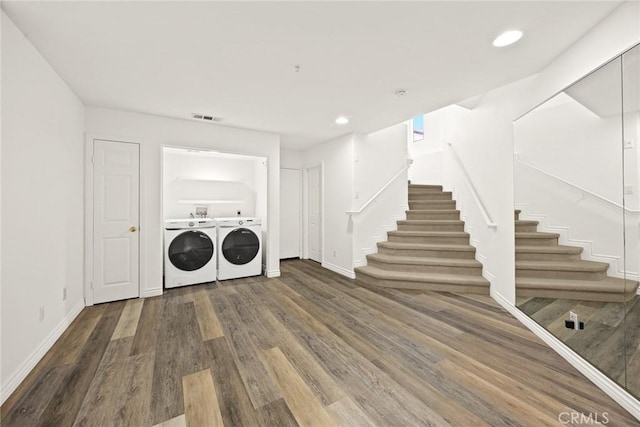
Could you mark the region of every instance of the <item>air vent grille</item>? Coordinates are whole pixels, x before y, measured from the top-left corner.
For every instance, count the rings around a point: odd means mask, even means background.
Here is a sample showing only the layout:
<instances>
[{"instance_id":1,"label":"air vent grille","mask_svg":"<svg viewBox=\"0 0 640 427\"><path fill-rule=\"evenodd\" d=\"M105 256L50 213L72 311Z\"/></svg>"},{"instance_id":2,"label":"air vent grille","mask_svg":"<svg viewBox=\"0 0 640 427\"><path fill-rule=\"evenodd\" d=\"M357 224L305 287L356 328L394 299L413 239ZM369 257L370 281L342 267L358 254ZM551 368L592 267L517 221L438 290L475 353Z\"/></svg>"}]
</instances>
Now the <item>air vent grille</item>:
<instances>
[{"instance_id":1,"label":"air vent grille","mask_svg":"<svg viewBox=\"0 0 640 427\"><path fill-rule=\"evenodd\" d=\"M221 122L222 118L220 117L202 114L196 113L192 113L192 118L200 120L202 120L214 122Z\"/></svg>"}]
</instances>

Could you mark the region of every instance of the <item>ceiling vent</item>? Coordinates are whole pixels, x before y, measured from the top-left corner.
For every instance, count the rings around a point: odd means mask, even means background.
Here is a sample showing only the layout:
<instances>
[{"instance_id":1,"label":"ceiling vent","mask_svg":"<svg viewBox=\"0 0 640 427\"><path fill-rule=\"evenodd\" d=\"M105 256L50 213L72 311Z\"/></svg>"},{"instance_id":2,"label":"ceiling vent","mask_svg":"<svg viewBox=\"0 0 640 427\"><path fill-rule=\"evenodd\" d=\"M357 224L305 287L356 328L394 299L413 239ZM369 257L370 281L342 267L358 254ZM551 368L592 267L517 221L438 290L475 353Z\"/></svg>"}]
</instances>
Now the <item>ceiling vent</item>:
<instances>
[{"instance_id":1,"label":"ceiling vent","mask_svg":"<svg viewBox=\"0 0 640 427\"><path fill-rule=\"evenodd\" d=\"M214 116L201 114L197 113L192 113L192 118L200 120L202 120L214 122L221 122L223 118Z\"/></svg>"}]
</instances>

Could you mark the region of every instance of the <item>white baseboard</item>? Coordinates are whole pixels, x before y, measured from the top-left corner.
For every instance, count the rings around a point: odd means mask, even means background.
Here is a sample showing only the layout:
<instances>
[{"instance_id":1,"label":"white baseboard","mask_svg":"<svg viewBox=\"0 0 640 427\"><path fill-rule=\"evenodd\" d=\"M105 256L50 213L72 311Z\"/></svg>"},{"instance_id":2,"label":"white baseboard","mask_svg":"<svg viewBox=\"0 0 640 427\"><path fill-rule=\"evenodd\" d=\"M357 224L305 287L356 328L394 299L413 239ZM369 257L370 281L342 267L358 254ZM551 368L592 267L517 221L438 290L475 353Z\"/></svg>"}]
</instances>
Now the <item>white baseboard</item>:
<instances>
[{"instance_id":1,"label":"white baseboard","mask_svg":"<svg viewBox=\"0 0 640 427\"><path fill-rule=\"evenodd\" d=\"M274 269L276 270L268 270L266 273L266 277L269 278L273 278L280 277L281 275L281 271L278 269Z\"/></svg>"},{"instance_id":2,"label":"white baseboard","mask_svg":"<svg viewBox=\"0 0 640 427\"><path fill-rule=\"evenodd\" d=\"M640 421L640 402L612 380L598 370L566 345L512 304L499 293L491 289L491 297L496 301L568 362L595 384L599 388L636 418Z\"/></svg>"},{"instance_id":3,"label":"white baseboard","mask_svg":"<svg viewBox=\"0 0 640 427\"><path fill-rule=\"evenodd\" d=\"M58 324L44 340L19 367L15 373L9 377L6 383L0 387L0 396L1 404L5 402L7 398L11 395L38 363L51 348L57 340L68 327L71 323L85 307L84 298L78 302Z\"/></svg>"},{"instance_id":4,"label":"white baseboard","mask_svg":"<svg viewBox=\"0 0 640 427\"><path fill-rule=\"evenodd\" d=\"M163 288L154 288L152 289L146 289L143 293L142 297L145 298L150 297L159 296L163 294Z\"/></svg>"},{"instance_id":5,"label":"white baseboard","mask_svg":"<svg viewBox=\"0 0 640 427\"><path fill-rule=\"evenodd\" d=\"M339 266L325 262L322 262L322 267L330 270L337 273L352 279L355 279L355 273L353 270L349 270Z\"/></svg>"}]
</instances>

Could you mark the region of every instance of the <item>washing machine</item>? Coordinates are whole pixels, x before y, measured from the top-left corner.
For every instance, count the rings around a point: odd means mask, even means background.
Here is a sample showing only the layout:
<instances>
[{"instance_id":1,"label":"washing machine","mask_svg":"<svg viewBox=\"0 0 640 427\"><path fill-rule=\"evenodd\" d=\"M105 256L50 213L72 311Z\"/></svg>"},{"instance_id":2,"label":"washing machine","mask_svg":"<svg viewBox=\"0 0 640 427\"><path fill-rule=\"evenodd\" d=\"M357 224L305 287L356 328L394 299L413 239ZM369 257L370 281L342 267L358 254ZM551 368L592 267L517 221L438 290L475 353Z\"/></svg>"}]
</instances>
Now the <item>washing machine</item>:
<instances>
[{"instance_id":1,"label":"washing machine","mask_svg":"<svg viewBox=\"0 0 640 427\"><path fill-rule=\"evenodd\" d=\"M164 258L165 274L165 288L171 288L209 282L215 282L217 273L217 259L216 238L217 232L215 220L210 218L197 218L193 219L174 219L165 221L165 254Z\"/></svg>"},{"instance_id":2,"label":"washing machine","mask_svg":"<svg viewBox=\"0 0 640 427\"><path fill-rule=\"evenodd\" d=\"M216 218L217 225L218 257L218 280L223 280L253 276L262 274L262 259L261 222L260 218L242 217L233 217L229 218Z\"/></svg>"}]
</instances>

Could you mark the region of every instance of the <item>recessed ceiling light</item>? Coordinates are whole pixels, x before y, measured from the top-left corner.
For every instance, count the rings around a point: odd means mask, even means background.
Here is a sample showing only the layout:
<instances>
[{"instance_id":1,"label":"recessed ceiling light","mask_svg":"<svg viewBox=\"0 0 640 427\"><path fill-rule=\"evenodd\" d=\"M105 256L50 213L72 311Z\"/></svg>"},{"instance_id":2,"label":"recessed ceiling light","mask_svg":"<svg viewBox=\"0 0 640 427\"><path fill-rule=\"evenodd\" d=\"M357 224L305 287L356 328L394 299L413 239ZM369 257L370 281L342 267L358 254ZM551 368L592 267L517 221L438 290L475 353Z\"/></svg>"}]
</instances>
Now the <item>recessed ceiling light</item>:
<instances>
[{"instance_id":1,"label":"recessed ceiling light","mask_svg":"<svg viewBox=\"0 0 640 427\"><path fill-rule=\"evenodd\" d=\"M349 123L349 119L348 118L344 116L339 116L335 121L336 124L340 125L344 125Z\"/></svg>"},{"instance_id":2,"label":"recessed ceiling light","mask_svg":"<svg viewBox=\"0 0 640 427\"><path fill-rule=\"evenodd\" d=\"M507 31L499 35L493 42L493 46L498 47L502 47L510 45L518 41L522 36L524 32L517 30L510 30L512 31Z\"/></svg>"}]
</instances>

